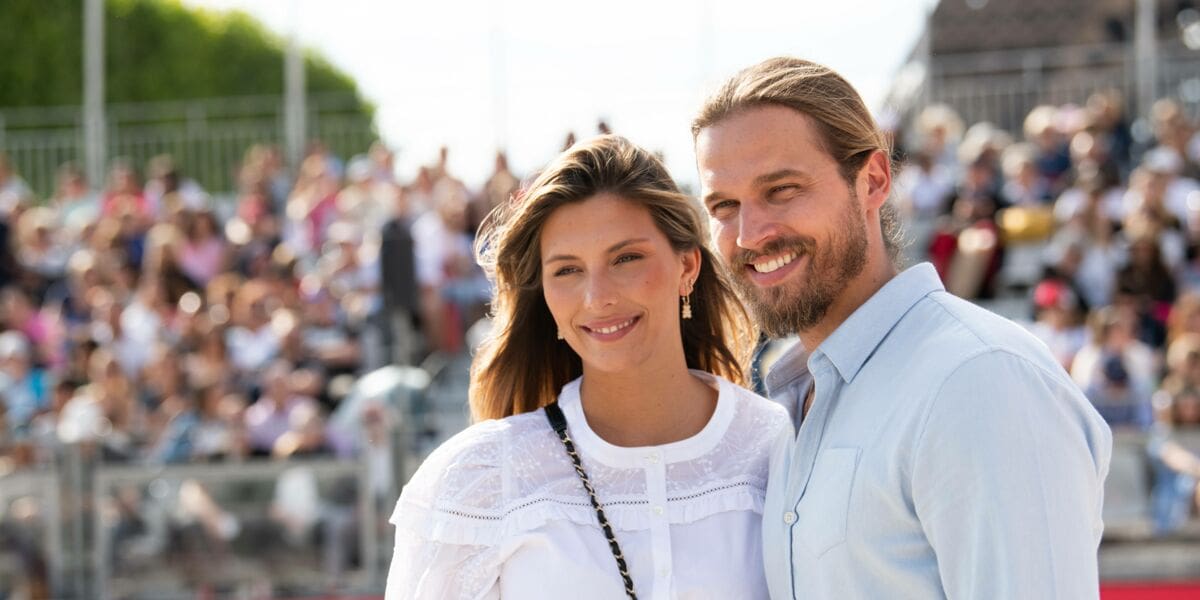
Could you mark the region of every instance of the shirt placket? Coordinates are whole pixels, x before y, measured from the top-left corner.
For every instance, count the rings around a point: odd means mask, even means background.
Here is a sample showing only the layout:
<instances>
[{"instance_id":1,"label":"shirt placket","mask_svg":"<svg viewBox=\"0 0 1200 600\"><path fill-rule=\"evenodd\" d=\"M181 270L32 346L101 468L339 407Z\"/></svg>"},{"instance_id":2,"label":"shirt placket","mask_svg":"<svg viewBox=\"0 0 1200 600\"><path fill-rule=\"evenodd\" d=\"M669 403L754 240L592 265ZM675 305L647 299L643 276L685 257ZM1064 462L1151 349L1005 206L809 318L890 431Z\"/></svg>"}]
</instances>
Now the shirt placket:
<instances>
[{"instance_id":1,"label":"shirt placket","mask_svg":"<svg viewBox=\"0 0 1200 600\"><path fill-rule=\"evenodd\" d=\"M661 451L654 450L647 453L643 459L649 501L651 549L654 571L654 582L650 598L657 600L668 600L671 594L672 558L666 488L666 467Z\"/></svg>"},{"instance_id":2,"label":"shirt placket","mask_svg":"<svg viewBox=\"0 0 1200 600\"><path fill-rule=\"evenodd\" d=\"M822 356L814 361L813 377L814 399L808 415L804 417L791 448L792 456L791 468L787 480L787 498L792 499L786 507L786 512L780 517L788 531L787 540L790 558L795 556L795 533L798 505L806 492L828 419L832 410L833 398L837 392L832 364ZM792 566L792 597L796 598L795 568ZM803 406L803 395L799 395L799 407ZM808 390L797 390L803 394Z\"/></svg>"}]
</instances>

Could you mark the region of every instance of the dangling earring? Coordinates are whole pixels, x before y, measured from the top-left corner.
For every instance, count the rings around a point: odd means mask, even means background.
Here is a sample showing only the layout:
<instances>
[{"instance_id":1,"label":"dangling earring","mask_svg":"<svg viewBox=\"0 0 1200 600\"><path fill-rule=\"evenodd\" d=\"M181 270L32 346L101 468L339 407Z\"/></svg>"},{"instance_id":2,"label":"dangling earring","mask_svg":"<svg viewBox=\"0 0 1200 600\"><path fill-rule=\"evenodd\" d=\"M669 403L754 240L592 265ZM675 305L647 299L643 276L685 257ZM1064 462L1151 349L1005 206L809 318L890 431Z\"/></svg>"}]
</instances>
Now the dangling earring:
<instances>
[{"instance_id":1,"label":"dangling earring","mask_svg":"<svg viewBox=\"0 0 1200 600\"><path fill-rule=\"evenodd\" d=\"M563 334L562 334L561 330L558 330L556 333L556 338L559 340L563 340L564 338Z\"/></svg>"},{"instance_id":2,"label":"dangling earring","mask_svg":"<svg viewBox=\"0 0 1200 600\"><path fill-rule=\"evenodd\" d=\"M692 309L690 299L690 294L688 295L682 296L682 304L681 315L682 319L687 320L692 318Z\"/></svg>"}]
</instances>

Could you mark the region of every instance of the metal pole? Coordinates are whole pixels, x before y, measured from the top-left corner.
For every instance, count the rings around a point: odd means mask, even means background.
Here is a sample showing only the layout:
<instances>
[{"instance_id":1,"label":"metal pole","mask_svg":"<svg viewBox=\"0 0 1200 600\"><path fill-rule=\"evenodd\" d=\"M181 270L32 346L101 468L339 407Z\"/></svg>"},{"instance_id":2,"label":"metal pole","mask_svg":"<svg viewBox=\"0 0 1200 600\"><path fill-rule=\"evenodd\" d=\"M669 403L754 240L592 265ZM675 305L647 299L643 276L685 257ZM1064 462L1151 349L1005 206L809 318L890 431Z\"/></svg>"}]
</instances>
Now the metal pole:
<instances>
[{"instance_id":1,"label":"metal pole","mask_svg":"<svg viewBox=\"0 0 1200 600\"><path fill-rule=\"evenodd\" d=\"M84 160L86 174L92 186L99 186L102 180L106 161L106 140L104 106L105 85L104 16L104 0L85 0L83 57L84 73Z\"/></svg>"},{"instance_id":2,"label":"metal pole","mask_svg":"<svg viewBox=\"0 0 1200 600\"><path fill-rule=\"evenodd\" d=\"M302 158L306 136L306 121L305 72L303 56L298 34L299 2L293 2L291 10L291 27L285 59L285 128L286 154L289 164L297 171Z\"/></svg>"},{"instance_id":3,"label":"metal pole","mask_svg":"<svg viewBox=\"0 0 1200 600\"><path fill-rule=\"evenodd\" d=\"M1149 116L1149 111L1156 98L1157 68L1157 43L1155 27L1156 20L1157 0L1138 0L1135 25L1135 57L1138 105L1136 110L1140 116Z\"/></svg>"},{"instance_id":4,"label":"metal pole","mask_svg":"<svg viewBox=\"0 0 1200 600\"><path fill-rule=\"evenodd\" d=\"M918 110L931 104L935 96L933 87L934 83L933 54L933 35L934 15L937 4L933 3L926 7L924 30L919 42L918 60L923 69L923 79L919 91L919 101Z\"/></svg>"}]
</instances>

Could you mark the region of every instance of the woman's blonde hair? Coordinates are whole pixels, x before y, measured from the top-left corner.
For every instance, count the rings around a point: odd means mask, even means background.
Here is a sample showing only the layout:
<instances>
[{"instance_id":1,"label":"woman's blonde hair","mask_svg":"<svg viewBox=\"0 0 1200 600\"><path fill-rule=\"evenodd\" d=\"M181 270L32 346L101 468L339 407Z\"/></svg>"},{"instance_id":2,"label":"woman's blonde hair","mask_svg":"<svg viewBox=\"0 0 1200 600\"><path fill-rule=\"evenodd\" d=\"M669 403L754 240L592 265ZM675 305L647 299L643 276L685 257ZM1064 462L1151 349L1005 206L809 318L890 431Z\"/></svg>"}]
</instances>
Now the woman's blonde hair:
<instances>
[{"instance_id":1,"label":"woman's blonde hair","mask_svg":"<svg viewBox=\"0 0 1200 600\"><path fill-rule=\"evenodd\" d=\"M623 138L605 134L565 150L525 191L490 213L481 226L476 249L478 260L495 283L496 293L492 306L493 333L480 349L472 366L470 404L474 420L494 419L537 410L553 401L563 385L583 374L580 356L556 337L557 326L543 297L539 236L548 217L562 205L581 202L602 193L611 193L645 208L676 253L698 249L702 260L692 296L693 319L681 320L682 342L688 367L713 373L737 382L743 381L742 363L751 343L749 319L707 245L707 232L697 204L679 190L658 158Z\"/></svg>"}]
</instances>

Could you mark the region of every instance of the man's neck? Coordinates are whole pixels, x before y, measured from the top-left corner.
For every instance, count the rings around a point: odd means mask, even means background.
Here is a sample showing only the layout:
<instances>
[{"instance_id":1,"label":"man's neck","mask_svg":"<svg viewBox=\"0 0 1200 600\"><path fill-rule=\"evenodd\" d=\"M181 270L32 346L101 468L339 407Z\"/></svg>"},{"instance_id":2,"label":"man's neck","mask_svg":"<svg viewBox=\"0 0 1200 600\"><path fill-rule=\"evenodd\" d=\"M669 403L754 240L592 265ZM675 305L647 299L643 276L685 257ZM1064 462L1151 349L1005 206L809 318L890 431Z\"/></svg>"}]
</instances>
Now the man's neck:
<instances>
[{"instance_id":1,"label":"man's neck","mask_svg":"<svg viewBox=\"0 0 1200 600\"><path fill-rule=\"evenodd\" d=\"M890 260L876 260L873 268L869 265L845 288L840 296L831 304L824 318L810 329L798 332L801 342L810 352L814 351L856 311L881 289L889 281L897 275L897 271Z\"/></svg>"}]
</instances>

